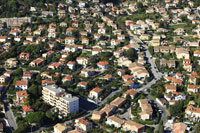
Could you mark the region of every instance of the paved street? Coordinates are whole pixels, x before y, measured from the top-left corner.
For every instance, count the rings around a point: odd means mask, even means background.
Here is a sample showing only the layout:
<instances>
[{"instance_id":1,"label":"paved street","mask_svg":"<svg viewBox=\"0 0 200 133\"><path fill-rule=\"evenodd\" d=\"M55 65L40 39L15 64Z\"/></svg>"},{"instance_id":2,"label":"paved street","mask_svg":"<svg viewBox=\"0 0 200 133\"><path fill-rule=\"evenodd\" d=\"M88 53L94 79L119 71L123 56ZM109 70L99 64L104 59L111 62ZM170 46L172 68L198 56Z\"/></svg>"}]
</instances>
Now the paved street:
<instances>
[{"instance_id":1,"label":"paved street","mask_svg":"<svg viewBox=\"0 0 200 133\"><path fill-rule=\"evenodd\" d=\"M156 60L152 59L152 56L149 51L147 46L145 45L142 46L145 48L146 48L145 53L149 63L152 65L150 65L151 67L151 71L154 77L153 76L153 80L145 85L138 89L138 91L146 92L147 89L151 88L151 86L157 82L163 75L163 74L159 72L155 63L155 61ZM153 100L155 104L156 103L157 105L159 110L162 110L163 114L162 112L161 120L163 121L164 124L164 126L167 121L167 116L168 114L165 107L161 106L158 102L151 97L152 96L147 95L147 99ZM129 29L128 32L129 36L131 36L133 40L134 39L137 43L142 44L144 43L137 37L138 36L133 35L131 31ZM153 126L155 129L156 131L158 128L158 124ZM127 119L130 116L126 116L129 114L128 111L126 115L125 115Z\"/></svg>"},{"instance_id":2,"label":"paved street","mask_svg":"<svg viewBox=\"0 0 200 133\"><path fill-rule=\"evenodd\" d=\"M4 103L5 115L7 119L11 129L14 130L12 129L17 129L17 126L15 118L11 109L8 103L7 96L4 96L3 103Z\"/></svg>"}]
</instances>

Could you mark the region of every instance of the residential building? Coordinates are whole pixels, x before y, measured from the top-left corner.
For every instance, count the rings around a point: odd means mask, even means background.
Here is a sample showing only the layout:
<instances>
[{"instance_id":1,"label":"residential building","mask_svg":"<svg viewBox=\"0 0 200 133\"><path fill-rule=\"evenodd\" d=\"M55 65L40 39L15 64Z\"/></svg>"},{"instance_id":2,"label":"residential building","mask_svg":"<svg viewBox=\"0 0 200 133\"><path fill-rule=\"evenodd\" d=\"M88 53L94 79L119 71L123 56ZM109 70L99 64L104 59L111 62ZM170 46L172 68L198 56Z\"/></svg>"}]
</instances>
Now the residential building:
<instances>
[{"instance_id":1,"label":"residential building","mask_svg":"<svg viewBox=\"0 0 200 133\"><path fill-rule=\"evenodd\" d=\"M185 110L185 117L193 121L198 122L199 122L200 118L200 108L195 107L191 105L189 105Z\"/></svg>"},{"instance_id":2,"label":"residential building","mask_svg":"<svg viewBox=\"0 0 200 133\"><path fill-rule=\"evenodd\" d=\"M129 131L139 133L143 133L145 129L145 125L141 124L138 123L131 120L126 120L124 123L123 128L121 128L125 131Z\"/></svg>"},{"instance_id":3,"label":"residential building","mask_svg":"<svg viewBox=\"0 0 200 133\"><path fill-rule=\"evenodd\" d=\"M75 122L75 127L78 129L86 132L92 129L93 128L93 124L84 118L81 117L81 118L76 119Z\"/></svg>"},{"instance_id":4,"label":"residential building","mask_svg":"<svg viewBox=\"0 0 200 133\"><path fill-rule=\"evenodd\" d=\"M27 90L29 86L28 81L26 80L18 80L17 82L16 80L15 87L16 89L21 90Z\"/></svg>"},{"instance_id":5,"label":"residential building","mask_svg":"<svg viewBox=\"0 0 200 133\"><path fill-rule=\"evenodd\" d=\"M138 100L138 102L142 111L143 112L139 113L140 116L142 120L150 120L152 118L153 110L151 104L149 104L147 99L142 99Z\"/></svg>"},{"instance_id":6,"label":"residential building","mask_svg":"<svg viewBox=\"0 0 200 133\"><path fill-rule=\"evenodd\" d=\"M113 115L111 117L110 115L107 119L106 124L107 124L111 126L112 125L117 128L121 128L124 122L124 120L122 120L122 119L117 117Z\"/></svg>"},{"instance_id":7,"label":"residential building","mask_svg":"<svg viewBox=\"0 0 200 133\"><path fill-rule=\"evenodd\" d=\"M119 108L123 106L124 103L125 105L126 99L121 97L117 97L117 98L113 100L110 104L110 105L117 106L115 107Z\"/></svg>"},{"instance_id":8,"label":"residential building","mask_svg":"<svg viewBox=\"0 0 200 133\"><path fill-rule=\"evenodd\" d=\"M88 97L92 99L99 99L99 96L102 94L103 90L101 88L97 87L93 89L90 91L90 92Z\"/></svg>"},{"instance_id":9,"label":"residential building","mask_svg":"<svg viewBox=\"0 0 200 133\"><path fill-rule=\"evenodd\" d=\"M49 86L44 86L42 92L43 96L42 97L44 101L52 106L56 107L57 109L58 107L59 113L66 115L69 114L72 114L79 111L79 98L71 95L72 94L65 94L65 90L61 88L56 86L57 85L47 85Z\"/></svg>"},{"instance_id":10,"label":"residential building","mask_svg":"<svg viewBox=\"0 0 200 133\"><path fill-rule=\"evenodd\" d=\"M67 133L71 128L68 127L63 124L59 123L57 123L54 127L54 133Z\"/></svg>"},{"instance_id":11,"label":"residential building","mask_svg":"<svg viewBox=\"0 0 200 133\"><path fill-rule=\"evenodd\" d=\"M28 95L26 90L22 90L24 91L17 91L16 94L16 103L19 105L24 104L25 100L27 99Z\"/></svg>"}]
</instances>

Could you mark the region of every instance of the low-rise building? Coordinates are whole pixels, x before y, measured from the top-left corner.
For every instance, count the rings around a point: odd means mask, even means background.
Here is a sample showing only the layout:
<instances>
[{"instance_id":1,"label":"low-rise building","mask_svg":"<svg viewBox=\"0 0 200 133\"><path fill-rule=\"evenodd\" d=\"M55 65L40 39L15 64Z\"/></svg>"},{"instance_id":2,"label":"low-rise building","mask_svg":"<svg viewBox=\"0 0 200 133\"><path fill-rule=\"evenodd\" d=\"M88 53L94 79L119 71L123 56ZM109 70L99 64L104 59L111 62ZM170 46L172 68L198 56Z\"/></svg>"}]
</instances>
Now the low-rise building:
<instances>
[{"instance_id":1,"label":"low-rise building","mask_svg":"<svg viewBox=\"0 0 200 133\"><path fill-rule=\"evenodd\" d=\"M106 124L107 124L111 126L112 125L117 128L121 128L124 122L124 120L122 120L122 119L117 117L113 115L111 117L110 115L107 119Z\"/></svg>"},{"instance_id":2,"label":"low-rise building","mask_svg":"<svg viewBox=\"0 0 200 133\"><path fill-rule=\"evenodd\" d=\"M193 121L198 122L200 119L200 108L195 107L191 105L189 105L185 110L185 117Z\"/></svg>"},{"instance_id":3,"label":"low-rise building","mask_svg":"<svg viewBox=\"0 0 200 133\"><path fill-rule=\"evenodd\" d=\"M87 120L83 118L79 118L75 120L75 127L78 129L86 132L92 129L93 127L92 123Z\"/></svg>"},{"instance_id":4,"label":"low-rise building","mask_svg":"<svg viewBox=\"0 0 200 133\"><path fill-rule=\"evenodd\" d=\"M142 99L138 100L140 107L142 111L143 112L139 113L140 116L142 120L150 120L152 118L153 110L151 105L149 104L147 99Z\"/></svg>"},{"instance_id":5,"label":"low-rise building","mask_svg":"<svg viewBox=\"0 0 200 133\"><path fill-rule=\"evenodd\" d=\"M54 127L54 133L66 133L70 130L72 129L68 127L63 124L57 123Z\"/></svg>"},{"instance_id":6,"label":"low-rise building","mask_svg":"<svg viewBox=\"0 0 200 133\"><path fill-rule=\"evenodd\" d=\"M117 97L117 98L113 100L110 104L111 105L116 106L118 108L122 107L123 105L126 101L126 99L121 97Z\"/></svg>"},{"instance_id":7,"label":"low-rise building","mask_svg":"<svg viewBox=\"0 0 200 133\"><path fill-rule=\"evenodd\" d=\"M124 123L123 128L122 128L124 131L128 131L140 133L143 133L145 129L145 125L141 124L138 123L131 120L126 120Z\"/></svg>"},{"instance_id":8,"label":"low-rise building","mask_svg":"<svg viewBox=\"0 0 200 133\"><path fill-rule=\"evenodd\" d=\"M28 81L26 80L18 80L17 82L16 80L15 87L16 89L21 90L27 90L29 85Z\"/></svg>"},{"instance_id":9,"label":"low-rise building","mask_svg":"<svg viewBox=\"0 0 200 133\"><path fill-rule=\"evenodd\" d=\"M94 99L99 99L99 96L102 94L103 90L101 88L97 87L93 89L92 89L89 94L89 98Z\"/></svg>"},{"instance_id":10,"label":"low-rise building","mask_svg":"<svg viewBox=\"0 0 200 133\"><path fill-rule=\"evenodd\" d=\"M16 103L19 105L24 104L25 100L27 99L28 95L26 90L22 90L24 91L17 91L16 94Z\"/></svg>"}]
</instances>

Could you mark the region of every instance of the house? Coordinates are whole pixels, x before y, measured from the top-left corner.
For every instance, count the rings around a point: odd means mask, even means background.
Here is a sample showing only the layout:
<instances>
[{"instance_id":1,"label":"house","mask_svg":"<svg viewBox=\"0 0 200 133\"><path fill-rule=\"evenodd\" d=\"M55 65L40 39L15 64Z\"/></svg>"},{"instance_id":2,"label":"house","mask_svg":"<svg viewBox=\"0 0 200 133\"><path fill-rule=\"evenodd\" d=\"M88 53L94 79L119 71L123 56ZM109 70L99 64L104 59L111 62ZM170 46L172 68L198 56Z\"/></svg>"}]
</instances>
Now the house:
<instances>
[{"instance_id":1,"label":"house","mask_svg":"<svg viewBox=\"0 0 200 133\"><path fill-rule=\"evenodd\" d=\"M22 90L24 91L17 91L16 94L16 103L19 105L24 104L25 100L27 99L28 95L26 90Z\"/></svg>"},{"instance_id":2,"label":"house","mask_svg":"<svg viewBox=\"0 0 200 133\"><path fill-rule=\"evenodd\" d=\"M78 51L78 47L77 47L74 45L69 45L65 46L65 47L64 51L67 52L74 52Z\"/></svg>"},{"instance_id":3,"label":"house","mask_svg":"<svg viewBox=\"0 0 200 133\"><path fill-rule=\"evenodd\" d=\"M193 56L198 57L200 57L200 50L195 50L193 54Z\"/></svg>"},{"instance_id":4,"label":"house","mask_svg":"<svg viewBox=\"0 0 200 133\"><path fill-rule=\"evenodd\" d=\"M126 99L121 97L117 97L117 98L113 100L110 104L110 105L117 106L115 107L119 108L123 106L124 103L125 105Z\"/></svg>"},{"instance_id":5,"label":"house","mask_svg":"<svg viewBox=\"0 0 200 133\"><path fill-rule=\"evenodd\" d=\"M102 49L100 48L96 48L92 49L92 55L94 55L98 54L102 52Z\"/></svg>"},{"instance_id":6,"label":"house","mask_svg":"<svg viewBox=\"0 0 200 133\"><path fill-rule=\"evenodd\" d=\"M5 42L9 39L8 38L7 36L0 36L0 42Z\"/></svg>"},{"instance_id":7,"label":"house","mask_svg":"<svg viewBox=\"0 0 200 133\"><path fill-rule=\"evenodd\" d=\"M19 42L21 41L21 37L19 36L15 36L14 39L14 41Z\"/></svg>"},{"instance_id":8,"label":"house","mask_svg":"<svg viewBox=\"0 0 200 133\"><path fill-rule=\"evenodd\" d=\"M42 58L38 58L36 59L29 63L31 64L28 64L32 67L37 67L41 66L44 61L44 59Z\"/></svg>"},{"instance_id":9,"label":"house","mask_svg":"<svg viewBox=\"0 0 200 133\"><path fill-rule=\"evenodd\" d=\"M116 39L112 39L111 42L110 40L111 46L115 46L119 44L120 44L120 40Z\"/></svg>"},{"instance_id":10,"label":"house","mask_svg":"<svg viewBox=\"0 0 200 133\"><path fill-rule=\"evenodd\" d=\"M61 68L63 65L62 63L53 63L49 65L48 64L48 69L53 69L53 70Z\"/></svg>"},{"instance_id":11,"label":"house","mask_svg":"<svg viewBox=\"0 0 200 133\"><path fill-rule=\"evenodd\" d=\"M187 125L181 122L177 123L174 123L173 127L173 131L176 133L185 133L187 129Z\"/></svg>"},{"instance_id":12,"label":"house","mask_svg":"<svg viewBox=\"0 0 200 133\"><path fill-rule=\"evenodd\" d=\"M63 22L61 22L60 25L62 27L67 27L67 23Z\"/></svg>"},{"instance_id":13,"label":"house","mask_svg":"<svg viewBox=\"0 0 200 133\"><path fill-rule=\"evenodd\" d=\"M187 48L179 47L181 48L176 48L176 52L175 50L177 58L179 59L184 58L185 59L189 59L190 55L189 54L189 50Z\"/></svg>"},{"instance_id":14,"label":"house","mask_svg":"<svg viewBox=\"0 0 200 133\"><path fill-rule=\"evenodd\" d=\"M191 105L189 105L185 110L185 117L196 122L199 122L200 118L200 108L195 107Z\"/></svg>"},{"instance_id":15,"label":"house","mask_svg":"<svg viewBox=\"0 0 200 133\"><path fill-rule=\"evenodd\" d=\"M183 35L185 32L183 28L178 28L173 31L173 32L178 35Z\"/></svg>"},{"instance_id":16,"label":"house","mask_svg":"<svg viewBox=\"0 0 200 133\"><path fill-rule=\"evenodd\" d=\"M66 133L72 129L68 127L63 124L59 123L57 123L54 127L54 133Z\"/></svg>"},{"instance_id":17,"label":"house","mask_svg":"<svg viewBox=\"0 0 200 133\"><path fill-rule=\"evenodd\" d=\"M75 38L73 37L66 37L65 40L65 44L74 45L75 43Z\"/></svg>"},{"instance_id":18,"label":"house","mask_svg":"<svg viewBox=\"0 0 200 133\"><path fill-rule=\"evenodd\" d=\"M20 59L28 61L30 58L30 54L28 53L21 52L19 56Z\"/></svg>"},{"instance_id":19,"label":"house","mask_svg":"<svg viewBox=\"0 0 200 133\"><path fill-rule=\"evenodd\" d=\"M125 131L129 131L139 133L143 133L145 129L145 125L135 122L131 120L126 120L123 125L122 129Z\"/></svg>"},{"instance_id":20,"label":"house","mask_svg":"<svg viewBox=\"0 0 200 133\"><path fill-rule=\"evenodd\" d=\"M106 114L104 115L108 116L106 117L110 116L115 113L116 109L117 109L116 106L110 105L111 104L107 104L99 111Z\"/></svg>"},{"instance_id":21,"label":"house","mask_svg":"<svg viewBox=\"0 0 200 133\"><path fill-rule=\"evenodd\" d=\"M6 83L9 79L9 77L4 75L1 75L0 78L0 82L1 84Z\"/></svg>"},{"instance_id":22,"label":"house","mask_svg":"<svg viewBox=\"0 0 200 133\"><path fill-rule=\"evenodd\" d=\"M24 70L23 75L22 79L24 80L27 80L32 78L33 73L29 71L25 71Z\"/></svg>"},{"instance_id":23,"label":"house","mask_svg":"<svg viewBox=\"0 0 200 133\"><path fill-rule=\"evenodd\" d=\"M125 76L125 70L121 69L117 69L117 73L121 78L124 74Z\"/></svg>"},{"instance_id":24,"label":"house","mask_svg":"<svg viewBox=\"0 0 200 133\"><path fill-rule=\"evenodd\" d=\"M76 62L74 61L69 61L67 64L67 65L69 68L70 69L74 69L76 65Z\"/></svg>"},{"instance_id":25,"label":"house","mask_svg":"<svg viewBox=\"0 0 200 133\"><path fill-rule=\"evenodd\" d=\"M57 84L56 83L56 80L46 79L44 80L42 80L42 86L53 85Z\"/></svg>"},{"instance_id":26,"label":"house","mask_svg":"<svg viewBox=\"0 0 200 133\"><path fill-rule=\"evenodd\" d=\"M62 78L62 81L63 83L67 81L72 81L73 80L71 75L66 75L66 76Z\"/></svg>"},{"instance_id":27,"label":"house","mask_svg":"<svg viewBox=\"0 0 200 133\"><path fill-rule=\"evenodd\" d=\"M100 120L104 118L105 117L105 113L103 112L94 110L92 113L92 115L91 119L94 120Z\"/></svg>"},{"instance_id":28,"label":"house","mask_svg":"<svg viewBox=\"0 0 200 133\"><path fill-rule=\"evenodd\" d=\"M19 35L19 31L17 30L11 30L9 33L14 36L18 36Z\"/></svg>"},{"instance_id":29,"label":"house","mask_svg":"<svg viewBox=\"0 0 200 133\"><path fill-rule=\"evenodd\" d=\"M99 78L101 79L109 81L111 81L113 78L111 74L107 74Z\"/></svg>"},{"instance_id":30,"label":"house","mask_svg":"<svg viewBox=\"0 0 200 133\"><path fill-rule=\"evenodd\" d=\"M85 57L77 57L76 61L78 62L76 63L86 66L88 64L89 58Z\"/></svg>"},{"instance_id":31,"label":"house","mask_svg":"<svg viewBox=\"0 0 200 133\"><path fill-rule=\"evenodd\" d=\"M33 110L30 106L24 105L23 104L22 108L24 115L25 115L29 114L33 112Z\"/></svg>"},{"instance_id":32,"label":"house","mask_svg":"<svg viewBox=\"0 0 200 133\"><path fill-rule=\"evenodd\" d=\"M5 65L10 68L14 68L18 66L18 60L17 62L16 58L10 58L5 61Z\"/></svg>"},{"instance_id":33,"label":"house","mask_svg":"<svg viewBox=\"0 0 200 133\"><path fill-rule=\"evenodd\" d=\"M109 116L106 121L106 124L112 126L112 125L117 128L121 128L124 122L124 120L113 115L111 116Z\"/></svg>"},{"instance_id":34,"label":"house","mask_svg":"<svg viewBox=\"0 0 200 133\"><path fill-rule=\"evenodd\" d=\"M54 55L54 51L49 51L47 52L42 54L42 57L45 59L49 57L53 57Z\"/></svg>"},{"instance_id":35,"label":"house","mask_svg":"<svg viewBox=\"0 0 200 133\"><path fill-rule=\"evenodd\" d=\"M129 67L129 69L133 75L135 77L140 79L144 78L143 79L150 76L149 73L144 66L136 62L129 64L128 69Z\"/></svg>"},{"instance_id":36,"label":"house","mask_svg":"<svg viewBox=\"0 0 200 133\"><path fill-rule=\"evenodd\" d=\"M166 93L175 92L176 92L176 85L174 85L166 84L165 87Z\"/></svg>"},{"instance_id":37,"label":"house","mask_svg":"<svg viewBox=\"0 0 200 133\"><path fill-rule=\"evenodd\" d=\"M142 111L143 112L139 113L141 119L144 120L150 120L152 118L153 110L151 104L149 104L147 99L142 99L138 100L138 102Z\"/></svg>"},{"instance_id":38,"label":"house","mask_svg":"<svg viewBox=\"0 0 200 133\"><path fill-rule=\"evenodd\" d=\"M159 46L160 44L160 40L158 39L153 39L151 42L151 46Z\"/></svg>"},{"instance_id":39,"label":"house","mask_svg":"<svg viewBox=\"0 0 200 133\"><path fill-rule=\"evenodd\" d=\"M88 45L89 43L89 39L87 38L82 38L82 44Z\"/></svg>"},{"instance_id":40,"label":"house","mask_svg":"<svg viewBox=\"0 0 200 133\"><path fill-rule=\"evenodd\" d=\"M34 36L26 36L26 40L32 42L34 41Z\"/></svg>"},{"instance_id":41,"label":"house","mask_svg":"<svg viewBox=\"0 0 200 133\"><path fill-rule=\"evenodd\" d=\"M42 17L53 16L54 15L52 11L42 11Z\"/></svg>"},{"instance_id":42,"label":"house","mask_svg":"<svg viewBox=\"0 0 200 133\"><path fill-rule=\"evenodd\" d=\"M188 93L198 93L199 91L199 86L197 85L188 85L187 90Z\"/></svg>"},{"instance_id":43,"label":"house","mask_svg":"<svg viewBox=\"0 0 200 133\"><path fill-rule=\"evenodd\" d=\"M126 74L127 75L123 75L122 78L125 82L129 80L132 80L133 78L133 76Z\"/></svg>"},{"instance_id":44,"label":"house","mask_svg":"<svg viewBox=\"0 0 200 133\"><path fill-rule=\"evenodd\" d=\"M87 69L83 69L80 74L81 76L88 77L92 76L96 73L95 69L91 69L85 68Z\"/></svg>"},{"instance_id":45,"label":"house","mask_svg":"<svg viewBox=\"0 0 200 133\"><path fill-rule=\"evenodd\" d=\"M170 68L175 68L176 67L176 63L175 60L170 60L172 59L168 60L164 59L160 59L160 66L164 66L162 67L168 66Z\"/></svg>"},{"instance_id":46,"label":"house","mask_svg":"<svg viewBox=\"0 0 200 133\"><path fill-rule=\"evenodd\" d=\"M106 70L104 69L108 68L109 63L106 61L99 61L97 64L97 66L101 69Z\"/></svg>"},{"instance_id":47,"label":"house","mask_svg":"<svg viewBox=\"0 0 200 133\"><path fill-rule=\"evenodd\" d=\"M82 117L75 120L75 125L76 129L77 129L87 132L93 128L93 124L84 118Z\"/></svg>"},{"instance_id":48,"label":"house","mask_svg":"<svg viewBox=\"0 0 200 133\"><path fill-rule=\"evenodd\" d=\"M27 90L28 89L28 85L29 85L27 80L17 80L15 84L15 88L21 90Z\"/></svg>"},{"instance_id":49,"label":"house","mask_svg":"<svg viewBox=\"0 0 200 133\"><path fill-rule=\"evenodd\" d=\"M132 100L133 99L136 98L137 94L138 94L136 90L132 89L130 89L126 91L123 95L124 99L125 98L128 96L130 96Z\"/></svg>"},{"instance_id":50,"label":"house","mask_svg":"<svg viewBox=\"0 0 200 133\"><path fill-rule=\"evenodd\" d=\"M116 50L118 51L114 51L114 56L117 58L121 57L122 55L123 57L123 52L125 51L122 50Z\"/></svg>"},{"instance_id":51,"label":"house","mask_svg":"<svg viewBox=\"0 0 200 133\"><path fill-rule=\"evenodd\" d=\"M90 91L90 92L88 97L92 99L99 99L99 96L102 94L103 90L101 88L97 87L93 89Z\"/></svg>"},{"instance_id":52,"label":"house","mask_svg":"<svg viewBox=\"0 0 200 133\"><path fill-rule=\"evenodd\" d=\"M130 90L131 89L135 87L134 86L135 84L133 80L129 80L124 82L125 86L128 86Z\"/></svg>"},{"instance_id":53,"label":"house","mask_svg":"<svg viewBox=\"0 0 200 133\"><path fill-rule=\"evenodd\" d=\"M82 81L78 83L77 86L78 87L79 87L83 89L87 89L88 85L87 87L87 82Z\"/></svg>"}]
</instances>

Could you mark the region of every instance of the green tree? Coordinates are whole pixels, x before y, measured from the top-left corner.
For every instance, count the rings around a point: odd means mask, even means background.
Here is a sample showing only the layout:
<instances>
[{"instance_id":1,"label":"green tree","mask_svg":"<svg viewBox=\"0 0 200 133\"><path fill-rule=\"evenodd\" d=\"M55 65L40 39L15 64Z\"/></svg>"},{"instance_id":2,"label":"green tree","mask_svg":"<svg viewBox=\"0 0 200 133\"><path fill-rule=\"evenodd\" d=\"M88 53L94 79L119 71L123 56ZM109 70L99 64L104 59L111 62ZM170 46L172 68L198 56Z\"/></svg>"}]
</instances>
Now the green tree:
<instances>
[{"instance_id":1,"label":"green tree","mask_svg":"<svg viewBox=\"0 0 200 133\"><path fill-rule=\"evenodd\" d=\"M196 124L194 128L194 132L192 133L199 133L200 129L200 123Z\"/></svg>"},{"instance_id":2,"label":"green tree","mask_svg":"<svg viewBox=\"0 0 200 133\"><path fill-rule=\"evenodd\" d=\"M183 101L179 101L174 104L175 105L170 106L169 110L171 115L174 116L178 116L179 117L183 115L184 111L184 102Z\"/></svg>"},{"instance_id":3,"label":"green tree","mask_svg":"<svg viewBox=\"0 0 200 133\"><path fill-rule=\"evenodd\" d=\"M158 129L159 133L164 133L164 128L162 119L159 124L159 125Z\"/></svg>"},{"instance_id":4,"label":"green tree","mask_svg":"<svg viewBox=\"0 0 200 133\"><path fill-rule=\"evenodd\" d=\"M137 59L137 53L134 49L130 49L125 52L125 56L129 58L129 60L134 61Z\"/></svg>"},{"instance_id":5,"label":"green tree","mask_svg":"<svg viewBox=\"0 0 200 133\"><path fill-rule=\"evenodd\" d=\"M19 127L17 129L12 132L14 133L26 133L29 128L29 127L28 123L24 123L17 126Z\"/></svg>"},{"instance_id":6,"label":"green tree","mask_svg":"<svg viewBox=\"0 0 200 133\"><path fill-rule=\"evenodd\" d=\"M47 118L48 118L54 121L56 118L56 117L55 113L50 112L52 111L47 111L45 114Z\"/></svg>"},{"instance_id":7,"label":"green tree","mask_svg":"<svg viewBox=\"0 0 200 133\"><path fill-rule=\"evenodd\" d=\"M29 114L25 117L25 121L26 120L30 123L32 123L43 124L43 123L45 119L45 114L42 112L34 112Z\"/></svg>"}]
</instances>

